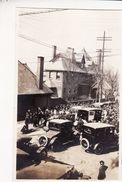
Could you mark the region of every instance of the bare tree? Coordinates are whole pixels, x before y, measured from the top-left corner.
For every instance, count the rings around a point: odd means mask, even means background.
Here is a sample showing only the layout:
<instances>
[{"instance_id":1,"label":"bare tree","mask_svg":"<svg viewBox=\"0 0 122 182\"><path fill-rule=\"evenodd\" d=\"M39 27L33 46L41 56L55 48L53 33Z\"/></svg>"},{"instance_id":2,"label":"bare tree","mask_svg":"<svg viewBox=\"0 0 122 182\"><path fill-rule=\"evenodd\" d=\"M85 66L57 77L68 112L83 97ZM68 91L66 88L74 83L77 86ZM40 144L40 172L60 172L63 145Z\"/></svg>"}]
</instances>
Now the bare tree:
<instances>
[{"instance_id":1,"label":"bare tree","mask_svg":"<svg viewBox=\"0 0 122 182\"><path fill-rule=\"evenodd\" d=\"M118 82L119 77L118 72L114 73L112 70L108 70L105 75L105 80L108 84L110 86L108 90L106 90L107 97L115 98L116 99L119 95L119 82L118 84L119 80Z\"/></svg>"}]
</instances>

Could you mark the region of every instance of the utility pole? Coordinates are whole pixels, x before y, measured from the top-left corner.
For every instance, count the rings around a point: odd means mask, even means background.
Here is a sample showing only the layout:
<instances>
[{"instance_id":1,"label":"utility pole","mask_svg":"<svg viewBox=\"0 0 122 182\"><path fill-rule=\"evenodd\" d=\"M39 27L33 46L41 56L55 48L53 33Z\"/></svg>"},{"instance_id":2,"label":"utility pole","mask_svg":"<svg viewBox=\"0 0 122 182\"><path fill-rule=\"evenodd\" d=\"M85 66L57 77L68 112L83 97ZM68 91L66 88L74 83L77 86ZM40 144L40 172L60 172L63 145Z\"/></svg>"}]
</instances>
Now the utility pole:
<instances>
[{"instance_id":1,"label":"utility pole","mask_svg":"<svg viewBox=\"0 0 122 182\"><path fill-rule=\"evenodd\" d=\"M103 80L104 74L104 62L105 52L111 52L105 49L105 42L108 41L112 41L112 37L106 37L106 35L105 30L103 36L104 37L97 37L98 42L99 41L102 41L103 42L102 49L101 53L102 53L100 57L101 61L100 59L101 63L101 73L100 88L100 94L101 92L100 96L100 100L102 100L103 96L103 82L104 78Z\"/></svg>"},{"instance_id":2,"label":"utility pole","mask_svg":"<svg viewBox=\"0 0 122 182\"><path fill-rule=\"evenodd\" d=\"M98 54L98 66L96 75L98 84L97 93L96 101L98 97L100 103L101 95L101 91L102 91L101 87L101 83L102 77L101 78L102 74L101 72L102 68L101 66L102 60L102 49L99 49L97 50Z\"/></svg>"}]
</instances>

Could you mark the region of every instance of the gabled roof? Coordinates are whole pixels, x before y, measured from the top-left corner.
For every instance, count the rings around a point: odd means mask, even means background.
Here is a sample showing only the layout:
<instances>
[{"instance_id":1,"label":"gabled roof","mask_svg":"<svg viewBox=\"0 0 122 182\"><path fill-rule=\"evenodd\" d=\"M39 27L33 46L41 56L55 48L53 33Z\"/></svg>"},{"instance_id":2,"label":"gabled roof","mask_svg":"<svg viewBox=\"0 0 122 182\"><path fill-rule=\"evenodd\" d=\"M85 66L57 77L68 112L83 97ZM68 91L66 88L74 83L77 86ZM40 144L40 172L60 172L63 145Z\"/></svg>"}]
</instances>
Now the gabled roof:
<instances>
[{"instance_id":1,"label":"gabled roof","mask_svg":"<svg viewBox=\"0 0 122 182\"><path fill-rule=\"evenodd\" d=\"M39 89L38 86L37 78L36 76L30 69L27 65L28 64L21 63L19 60L18 62L18 93L19 95L28 94L52 94L52 92L44 83L43 85L43 89Z\"/></svg>"},{"instance_id":2,"label":"gabled roof","mask_svg":"<svg viewBox=\"0 0 122 182\"><path fill-rule=\"evenodd\" d=\"M86 71L81 69L82 68L79 68L75 62L75 59L74 62L71 62L71 58L70 60L68 57L67 58L65 54L59 53L61 54L57 54L56 57L49 62L47 63L45 63L45 71L62 71L62 72L66 71L75 72L86 73Z\"/></svg>"},{"instance_id":3,"label":"gabled roof","mask_svg":"<svg viewBox=\"0 0 122 182\"><path fill-rule=\"evenodd\" d=\"M91 65L93 60L92 59L85 49L86 48L83 48L80 53L77 53L75 54L76 62L81 62L84 57L85 63L89 62L87 63L90 65Z\"/></svg>"},{"instance_id":4,"label":"gabled roof","mask_svg":"<svg viewBox=\"0 0 122 182\"><path fill-rule=\"evenodd\" d=\"M109 84L106 80L103 80L102 86L103 90L110 90L111 88ZM101 82L100 80L97 80L92 86L93 89L96 89L100 86Z\"/></svg>"}]
</instances>

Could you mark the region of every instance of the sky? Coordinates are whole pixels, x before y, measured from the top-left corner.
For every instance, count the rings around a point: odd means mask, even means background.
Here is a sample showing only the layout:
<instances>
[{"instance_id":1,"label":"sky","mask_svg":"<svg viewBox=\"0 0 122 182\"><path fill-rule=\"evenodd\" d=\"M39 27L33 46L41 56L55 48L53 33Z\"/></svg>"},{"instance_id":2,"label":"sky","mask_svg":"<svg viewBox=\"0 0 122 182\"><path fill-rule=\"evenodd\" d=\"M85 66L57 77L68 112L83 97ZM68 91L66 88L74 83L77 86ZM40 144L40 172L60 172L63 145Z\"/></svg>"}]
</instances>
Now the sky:
<instances>
[{"instance_id":1,"label":"sky","mask_svg":"<svg viewBox=\"0 0 122 182\"><path fill-rule=\"evenodd\" d=\"M110 50L112 52L106 52L107 57L105 57L104 64L105 69L111 69L115 71L119 69L121 62L122 52L121 47L122 47L121 43L122 37L121 33L122 31L122 11L115 11L89 10L85 10L71 9L58 11L54 11L47 9L42 9L34 8L36 9L22 8L17 8L16 33L16 59L22 62L26 62L32 70L34 72L36 72L37 66L37 56L44 56L46 62L52 59L53 53L53 45L57 45L57 52L66 52L67 47L71 47L75 49L75 52L80 53L83 48L87 49L86 50L93 59L94 60L99 59L95 56L98 56L97 49L102 49L103 43L102 41L97 41L97 37L102 37L105 30L106 37L112 37L112 41L105 41L105 48Z\"/></svg>"}]
</instances>

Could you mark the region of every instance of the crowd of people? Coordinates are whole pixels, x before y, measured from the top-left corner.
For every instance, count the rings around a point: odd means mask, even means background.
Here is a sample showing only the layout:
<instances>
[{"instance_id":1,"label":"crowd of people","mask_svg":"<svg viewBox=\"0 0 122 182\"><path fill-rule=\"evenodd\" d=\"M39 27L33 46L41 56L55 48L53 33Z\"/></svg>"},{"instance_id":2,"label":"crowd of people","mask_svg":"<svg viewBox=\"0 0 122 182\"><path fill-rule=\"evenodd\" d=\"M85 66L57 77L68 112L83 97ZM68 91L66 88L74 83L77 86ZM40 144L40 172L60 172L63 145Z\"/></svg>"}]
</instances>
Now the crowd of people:
<instances>
[{"instance_id":1,"label":"crowd of people","mask_svg":"<svg viewBox=\"0 0 122 182\"><path fill-rule=\"evenodd\" d=\"M29 130L28 129L29 124L33 124L34 127L38 127L39 126L41 121L43 121L43 123L46 123L47 119L48 121L49 115L49 110L47 109L43 110L39 107L35 109L28 109L25 116L25 129Z\"/></svg>"},{"instance_id":2,"label":"crowd of people","mask_svg":"<svg viewBox=\"0 0 122 182\"><path fill-rule=\"evenodd\" d=\"M102 109L103 109L103 115L105 116L103 116L101 121L106 123L114 125L116 129L117 133L119 133L119 105L117 101L116 103L112 104L104 105Z\"/></svg>"},{"instance_id":3,"label":"crowd of people","mask_svg":"<svg viewBox=\"0 0 122 182\"><path fill-rule=\"evenodd\" d=\"M46 123L49 119L50 118L56 118L69 119L73 121L75 121L73 116L72 113L71 108L74 106L79 106L77 105L84 107L94 107L92 103L90 102L86 102L88 103L73 103L65 105L62 104L54 107L52 108L48 108L42 109L39 107L35 109L28 109L25 116L25 127L28 131L28 127L30 123L33 124L34 127L37 127L43 124L43 126L47 124ZM103 105L102 110L102 115L100 123L101 122L102 122L115 125L117 133L119 132L119 104L117 103L111 103L113 104L109 104Z\"/></svg>"}]
</instances>

